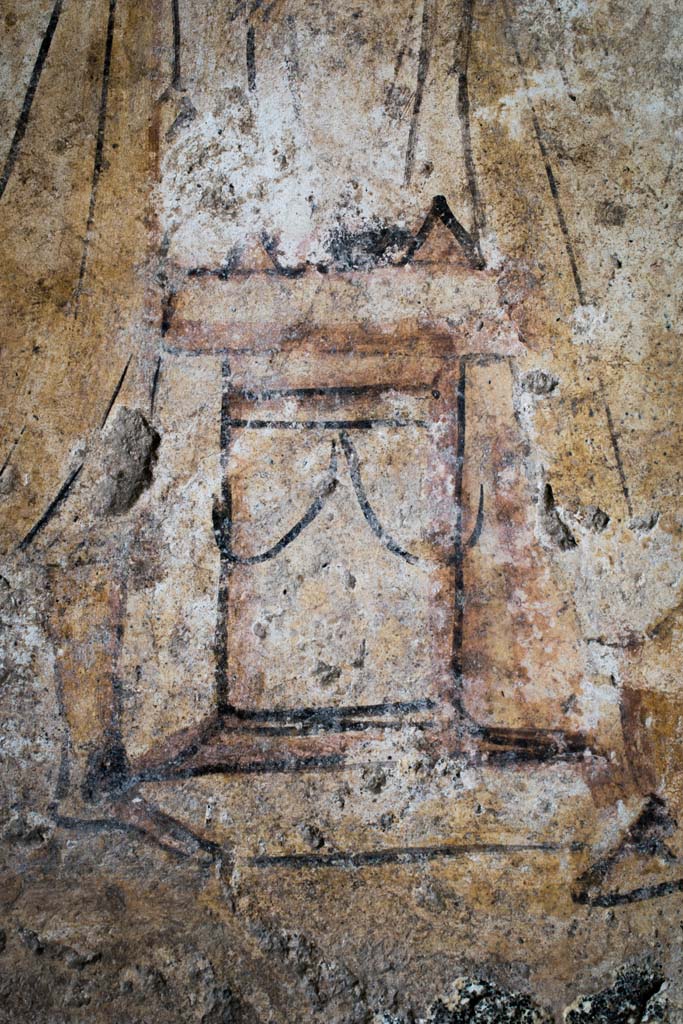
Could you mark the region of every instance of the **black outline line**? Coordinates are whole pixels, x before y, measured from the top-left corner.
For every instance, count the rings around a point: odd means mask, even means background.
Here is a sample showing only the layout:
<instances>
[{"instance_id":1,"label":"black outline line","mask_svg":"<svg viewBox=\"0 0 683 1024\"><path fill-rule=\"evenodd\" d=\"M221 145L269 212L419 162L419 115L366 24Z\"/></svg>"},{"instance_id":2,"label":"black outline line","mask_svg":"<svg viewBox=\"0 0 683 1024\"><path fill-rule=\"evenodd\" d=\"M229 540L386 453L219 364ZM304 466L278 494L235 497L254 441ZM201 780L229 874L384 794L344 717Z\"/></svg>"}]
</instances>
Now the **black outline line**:
<instances>
[{"instance_id":1,"label":"black outline line","mask_svg":"<svg viewBox=\"0 0 683 1024\"><path fill-rule=\"evenodd\" d=\"M317 735L323 733L340 733L376 730L398 731L405 726L405 721L398 719L383 720L367 719L348 719L340 718L336 720L322 720L286 725L245 725L223 726L220 731L222 735L234 733L242 735L259 735L273 737L285 736L290 737ZM410 723L425 728L434 728L434 722L422 721L418 723Z\"/></svg>"},{"instance_id":2,"label":"black outline line","mask_svg":"<svg viewBox=\"0 0 683 1024\"><path fill-rule=\"evenodd\" d=\"M531 96L526 68L522 59L509 8L508 0L502 0L510 38L531 114L532 122L536 139L543 161L550 191L554 203L557 220L563 236L565 249L570 265L576 291L580 304L585 306L586 302L584 290L565 216L560 197L557 183L534 104Z\"/></svg>"},{"instance_id":3,"label":"black outline line","mask_svg":"<svg viewBox=\"0 0 683 1024\"><path fill-rule=\"evenodd\" d=\"M171 7L173 31L173 65L172 80L171 84L173 88L179 91L181 88L181 30L180 21L179 0L171 0Z\"/></svg>"},{"instance_id":4,"label":"black outline line","mask_svg":"<svg viewBox=\"0 0 683 1024\"><path fill-rule=\"evenodd\" d=\"M239 418L231 418L228 426L238 429L262 429L313 430L320 429L340 431L351 430L370 430L376 427L399 428L415 426L422 428L427 428L431 425L425 420L404 420L389 418L346 420L309 420L305 421L285 420L263 420Z\"/></svg>"},{"instance_id":5,"label":"black outline line","mask_svg":"<svg viewBox=\"0 0 683 1024\"><path fill-rule=\"evenodd\" d=\"M476 546L482 531L484 522L484 486L481 482L480 487L478 508L474 527L465 545L468 549Z\"/></svg>"},{"instance_id":6,"label":"black outline line","mask_svg":"<svg viewBox=\"0 0 683 1024\"><path fill-rule=\"evenodd\" d=\"M486 214L478 184L471 137L469 82L468 78L471 49L473 14L475 0L464 0L462 19L456 47L456 52L452 70L458 77L457 107L460 124L466 177L472 205L472 236L478 255L482 258L480 239L486 224Z\"/></svg>"},{"instance_id":7,"label":"black outline line","mask_svg":"<svg viewBox=\"0 0 683 1024\"><path fill-rule=\"evenodd\" d=\"M632 505L629 488L626 478L618 442L618 437L615 430L611 410L608 402L604 394L605 391L604 384L600 381L602 392L603 390L603 399L609 434L616 463L622 491L629 516L633 515Z\"/></svg>"},{"instance_id":8,"label":"black outline line","mask_svg":"<svg viewBox=\"0 0 683 1024\"><path fill-rule=\"evenodd\" d=\"M36 536L48 523L68 496L71 489L83 468L84 463L80 463L69 475L60 488L57 494L43 514L25 536L18 546L18 550L24 550L29 546Z\"/></svg>"},{"instance_id":9,"label":"black outline line","mask_svg":"<svg viewBox=\"0 0 683 1024\"><path fill-rule=\"evenodd\" d=\"M406 151L403 182L404 186L409 185L412 177L419 120L431 55L431 38L434 0L423 0L420 42L417 71L415 95Z\"/></svg>"},{"instance_id":10,"label":"black outline line","mask_svg":"<svg viewBox=\"0 0 683 1024\"><path fill-rule=\"evenodd\" d=\"M232 520L232 500L228 470L229 451L231 438L230 417L230 387L231 369L227 357L221 360L221 380L222 386L220 432L220 452L221 486L220 513L222 517L221 535L219 547L220 564L216 614L216 627L214 636L216 705L219 713L227 706L229 689L228 670L228 634L229 588L233 565L227 555L230 548L230 531Z\"/></svg>"},{"instance_id":11,"label":"black outline line","mask_svg":"<svg viewBox=\"0 0 683 1024\"><path fill-rule=\"evenodd\" d=\"M290 530L271 547L262 553L250 556L239 556L231 549L231 521L227 522L223 510L218 502L214 503L213 518L213 532L222 557L232 564L245 565L259 564L274 558L297 538L303 530L315 520L322 510L326 500L336 487L337 455L336 444L333 439L328 472L329 478L305 513Z\"/></svg>"},{"instance_id":12,"label":"black outline line","mask_svg":"<svg viewBox=\"0 0 683 1024\"><path fill-rule=\"evenodd\" d=\"M255 91L256 87L256 73L255 50L255 30L253 26L249 24L246 37L246 62L248 85L249 92Z\"/></svg>"},{"instance_id":13,"label":"black outline line","mask_svg":"<svg viewBox=\"0 0 683 1024\"><path fill-rule=\"evenodd\" d=\"M163 352L158 355L150 392L150 422L153 422L156 399L160 376Z\"/></svg>"},{"instance_id":14,"label":"black outline line","mask_svg":"<svg viewBox=\"0 0 683 1024\"><path fill-rule=\"evenodd\" d=\"M248 401L257 402L287 397L304 398L332 396L336 398L346 398L361 397L367 395L377 396L392 392L429 392L433 398L437 399L441 397L440 392L431 384L424 383L418 384L375 383L360 385L319 386L287 388L264 388L244 387L232 389L234 394Z\"/></svg>"},{"instance_id":15,"label":"black outline line","mask_svg":"<svg viewBox=\"0 0 683 1024\"><path fill-rule=\"evenodd\" d=\"M228 761L195 765L182 763L176 758L165 764L148 769L143 769L129 779L130 788L144 783L174 781L212 775L273 774L315 771L331 771L358 766L348 764L345 755L334 755L313 755L306 757L289 757L260 761L248 761L240 762L238 758ZM194 755L197 751L191 750L185 760Z\"/></svg>"},{"instance_id":16,"label":"black outline line","mask_svg":"<svg viewBox=\"0 0 683 1024\"><path fill-rule=\"evenodd\" d=\"M458 714L471 721L469 714L465 710L463 696L462 650L464 633L464 560L463 527L463 491L466 419L466 399L465 395L467 358L462 356L459 361L459 373L456 394L456 430L454 495L455 516L453 545L454 593L454 611L451 654L451 673L453 680L452 702Z\"/></svg>"},{"instance_id":17,"label":"black outline line","mask_svg":"<svg viewBox=\"0 0 683 1024\"><path fill-rule=\"evenodd\" d=\"M64 0L56 0L43 37L29 81L20 113L17 120L14 133L0 178L0 200L2 198L19 154L20 147L27 128L32 106L42 73L60 17Z\"/></svg>"},{"instance_id":18,"label":"black outline line","mask_svg":"<svg viewBox=\"0 0 683 1024\"><path fill-rule=\"evenodd\" d=\"M341 851L323 854L306 853L302 854L262 855L250 858L251 866L262 868L275 867L298 868L350 868L402 863L421 863L440 858L458 857L481 853L504 854L527 852L556 852L573 851L581 848L579 843L570 846L550 843L502 844L471 843L433 846L412 846L355 852Z\"/></svg>"},{"instance_id":19,"label":"black outline line","mask_svg":"<svg viewBox=\"0 0 683 1024\"><path fill-rule=\"evenodd\" d=\"M683 877L675 880L662 882L636 888L627 892L612 891L607 893L591 897L586 893L577 894L573 896L574 902L583 905L594 907L608 908L662 897L683 891Z\"/></svg>"},{"instance_id":20,"label":"black outline line","mask_svg":"<svg viewBox=\"0 0 683 1024\"><path fill-rule=\"evenodd\" d=\"M473 270L481 270L485 269L486 264L479 250L478 242L454 215L445 196L438 195L433 198L431 207L422 225L416 235L407 255L399 265L404 265L410 261L418 250L424 245L438 218L451 233L465 254Z\"/></svg>"},{"instance_id":21,"label":"black outline line","mask_svg":"<svg viewBox=\"0 0 683 1024\"><path fill-rule=\"evenodd\" d=\"M393 554L401 558L410 564L416 564L420 561L417 556L412 554L400 546L383 527L368 500L360 472L359 459L357 452L346 432L343 429L340 433L340 439L343 451L346 458L352 483L359 505L368 524L373 533L386 548Z\"/></svg>"},{"instance_id":22,"label":"black outline line","mask_svg":"<svg viewBox=\"0 0 683 1024\"><path fill-rule=\"evenodd\" d=\"M246 709L229 705L225 713L247 721L264 722L268 721L303 722L331 722L346 718L365 716L379 716L398 713L407 713L432 710L438 706L431 698L422 698L417 700L355 705L307 706L296 708L272 709Z\"/></svg>"},{"instance_id":23,"label":"black outline line","mask_svg":"<svg viewBox=\"0 0 683 1024\"><path fill-rule=\"evenodd\" d=\"M105 136L109 85L117 0L109 0L109 10L102 70L102 78L98 122L89 207L84 237L78 280L74 296L74 319L77 319L80 308L80 302L84 281L89 250L92 234L100 175L103 168L103 155Z\"/></svg>"},{"instance_id":24,"label":"black outline line","mask_svg":"<svg viewBox=\"0 0 683 1024\"><path fill-rule=\"evenodd\" d=\"M100 426L100 429L104 428L117 398L120 392L126 377L132 358L132 352L128 358L120 377L115 387Z\"/></svg>"}]
</instances>

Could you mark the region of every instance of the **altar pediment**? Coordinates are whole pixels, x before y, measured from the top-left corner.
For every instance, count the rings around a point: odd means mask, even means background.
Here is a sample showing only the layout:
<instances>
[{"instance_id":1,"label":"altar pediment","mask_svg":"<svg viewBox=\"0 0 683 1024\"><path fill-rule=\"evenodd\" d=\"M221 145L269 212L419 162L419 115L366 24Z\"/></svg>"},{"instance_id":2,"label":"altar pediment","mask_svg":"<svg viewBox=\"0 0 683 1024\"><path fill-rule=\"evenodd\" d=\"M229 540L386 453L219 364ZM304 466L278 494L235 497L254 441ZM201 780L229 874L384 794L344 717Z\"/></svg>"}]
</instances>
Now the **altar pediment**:
<instances>
[{"instance_id":1,"label":"altar pediment","mask_svg":"<svg viewBox=\"0 0 683 1024\"><path fill-rule=\"evenodd\" d=\"M476 243L453 214L445 198L437 196L420 227L413 233L396 227L330 235L326 261L289 265L280 258L276 239L264 236L248 239L243 249L218 266L172 267L168 278L174 282L165 302L164 342L168 351L193 353L248 352L293 347L315 336L317 351L353 351L362 354L393 352L403 347L417 352L427 336L429 349L442 355L491 354L517 355L523 350L516 330L500 301L496 272L487 268Z\"/></svg>"}]
</instances>

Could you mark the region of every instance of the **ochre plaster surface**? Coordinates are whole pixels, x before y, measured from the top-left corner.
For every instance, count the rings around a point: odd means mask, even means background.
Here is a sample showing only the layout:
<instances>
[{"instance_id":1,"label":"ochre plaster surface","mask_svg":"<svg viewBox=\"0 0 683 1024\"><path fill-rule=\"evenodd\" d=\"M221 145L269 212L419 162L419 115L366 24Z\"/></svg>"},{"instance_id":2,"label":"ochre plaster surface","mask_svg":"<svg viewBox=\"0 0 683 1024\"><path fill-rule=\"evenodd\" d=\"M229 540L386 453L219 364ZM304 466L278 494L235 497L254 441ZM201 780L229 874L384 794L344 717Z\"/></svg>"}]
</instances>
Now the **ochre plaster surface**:
<instances>
[{"instance_id":1,"label":"ochre plaster surface","mask_svg":"<svg viewBox=\"0 0 683 1024\"><path fill-rule=\"evenodd\" d=\"M373 4L286 0L202 4L199 0L5 0L0 6L0 207L2 335L0 786L0 1021L238 1024L493 1024L682 1022L683 778L681 416L681 17L676 4L561 0L394 0Z\"/></svg>"}]
</instances>

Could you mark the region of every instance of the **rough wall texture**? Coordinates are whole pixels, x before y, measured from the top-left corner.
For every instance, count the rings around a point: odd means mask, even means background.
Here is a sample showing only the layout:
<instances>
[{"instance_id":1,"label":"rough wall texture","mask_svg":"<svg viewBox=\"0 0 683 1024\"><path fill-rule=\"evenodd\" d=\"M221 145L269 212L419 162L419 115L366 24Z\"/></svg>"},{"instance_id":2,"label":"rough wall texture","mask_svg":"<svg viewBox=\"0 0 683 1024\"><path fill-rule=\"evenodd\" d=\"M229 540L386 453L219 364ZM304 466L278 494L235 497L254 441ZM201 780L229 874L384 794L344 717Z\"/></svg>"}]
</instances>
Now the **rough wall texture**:
<instances>
[{"instance_id":1,"label":"rough wall texture","mask_svg":"<svg viewBox=\"0 0 683 1024\"><path fill-rule=\"evenodd\" d=\"M3 0L1 58L2 419L0 620L4 645L0 678L0 1020L11 1022L434 1024L682 1022L683 777L681 419L681 17L674 0L388 0L369 4L316 0L147 0Z\"/></svg>"}]
</instances>

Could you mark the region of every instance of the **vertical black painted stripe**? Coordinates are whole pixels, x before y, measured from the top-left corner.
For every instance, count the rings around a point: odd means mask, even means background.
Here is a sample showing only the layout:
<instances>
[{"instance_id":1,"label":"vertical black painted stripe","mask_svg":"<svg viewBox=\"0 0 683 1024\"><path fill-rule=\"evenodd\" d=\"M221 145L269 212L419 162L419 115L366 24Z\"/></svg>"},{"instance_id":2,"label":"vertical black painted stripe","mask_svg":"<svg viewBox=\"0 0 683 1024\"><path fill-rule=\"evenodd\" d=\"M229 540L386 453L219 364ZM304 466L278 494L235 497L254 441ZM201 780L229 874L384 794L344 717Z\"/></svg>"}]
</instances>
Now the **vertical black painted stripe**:
<instances>
[{"instance_id":1,"label":"vertical black painted stripe","mask_svg":"<svg viewBox=\"0 0 683 1024\"><path fill-rule=\"evenodd\" d=\"M18 156L22 141L26 131L33 102L62 10L63 0L56 0L50 18L42 40L25 95L22 107L16 124L14 133L0 178L0 200L4 193Z\"/></svg>"},{"instance_id":2,"label":"vertical black painted stripe","mask_svg":"<svg viewBox=\"0 0 683 1024\"><path fill-rule=\"evenodd\" d=\"M217 615L214 646L215 652L215 690L217 710L222 713L229 705L228 650L228 628L229 588L233 565L228 556L229 546L229 537L222 536L220 547L220 566L217 602ZM220 508L221 529L228 532L231 528L231 495L228 471L229 450L231 438L230 402L231 372L228 359L224 358L221 365L221 382L222 386L220 436L220 461L221 483Z\"/></svg>"},{"instance_id":3,"label":"vertical black painted stripe","mask_svg":"<svg viewBox=\"0 0 683 1024\"><path fill-rule=\"evenodd\" d=\"M418 56L417 79L406 154L403 185L410 184L412 176L420 113L423 100L431 53L431 42L433 11L433 0L423 0L423 5L420 47Z\"/></svg>"},{"instance_id":4,"label":"vertical black painted stripe","mask_svg":"<svg viewBox=\"0 0 683 1024\"><path fill-rule=\"evenodd\" d=\"M173 28L173 68L172 85L175 89L179 89L181 85L181 32L180 23L179 0L171 0Z\"/></svg>"},{"instance_id":5,"label":"vertical black painted stripe","mask_svg":"<svg viewBox=\"0 0 683 1024\"><path fill-rule=\"evenodd\" d=\"M74 298L74 318L78 316L81 295L86 271L88 255L94 221L99 181L103 165L103 158L112 52L117 0L109 0L109 8L103 64L101 89L95 152L91 185L90 201L86 225L78 280Z\"/></svg>"}]
</instances>

